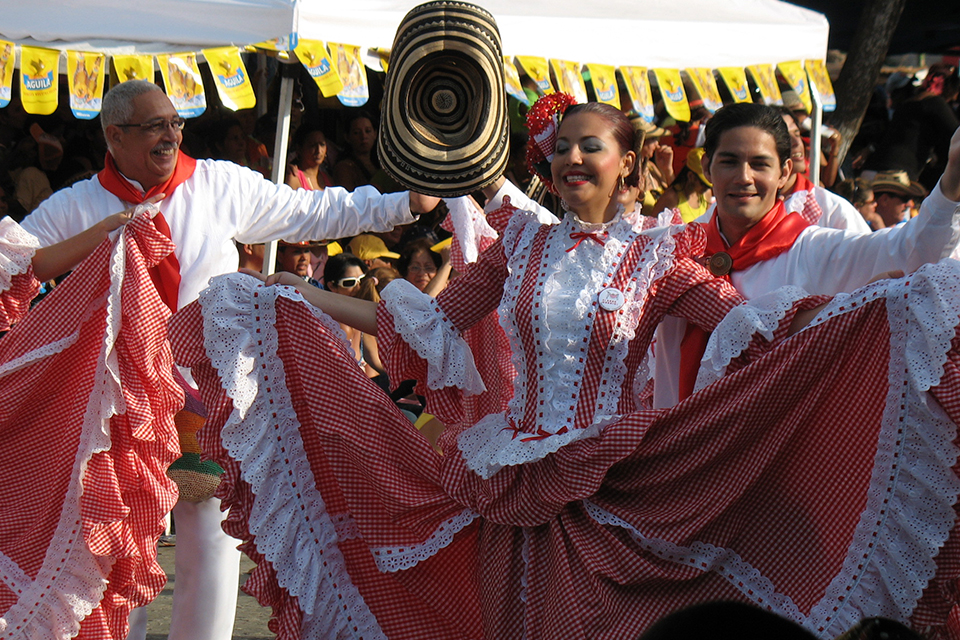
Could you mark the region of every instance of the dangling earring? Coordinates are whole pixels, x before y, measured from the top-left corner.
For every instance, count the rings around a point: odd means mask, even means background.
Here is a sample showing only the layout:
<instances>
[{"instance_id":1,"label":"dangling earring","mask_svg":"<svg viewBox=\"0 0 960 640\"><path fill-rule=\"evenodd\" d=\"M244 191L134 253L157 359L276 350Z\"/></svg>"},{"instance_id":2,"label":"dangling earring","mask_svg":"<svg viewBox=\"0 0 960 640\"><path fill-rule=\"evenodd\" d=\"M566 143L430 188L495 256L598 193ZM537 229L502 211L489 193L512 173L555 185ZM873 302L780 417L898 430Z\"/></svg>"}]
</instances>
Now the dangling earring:
<instances>
[{"instance_id":1,"label":"dangling earring","mask_svg":"<svg viewBox=\"0 0 960 640\"><path fill-rule=\"evenodd\" d=\"M565 200L561 198L560 203L561 207L564 212L569 212L570 210L568 205Z\"/></svg>"},{"instance_id":2,"label":"dangling earring","mask_svg":"<svg viewBox=\"0 0 960 640\"><path fill-rule=\"evenodd\" d=\"M619 193L626 191L624 176L621 174L618 179L617 189Z\"/></svg>"}]
</instances>

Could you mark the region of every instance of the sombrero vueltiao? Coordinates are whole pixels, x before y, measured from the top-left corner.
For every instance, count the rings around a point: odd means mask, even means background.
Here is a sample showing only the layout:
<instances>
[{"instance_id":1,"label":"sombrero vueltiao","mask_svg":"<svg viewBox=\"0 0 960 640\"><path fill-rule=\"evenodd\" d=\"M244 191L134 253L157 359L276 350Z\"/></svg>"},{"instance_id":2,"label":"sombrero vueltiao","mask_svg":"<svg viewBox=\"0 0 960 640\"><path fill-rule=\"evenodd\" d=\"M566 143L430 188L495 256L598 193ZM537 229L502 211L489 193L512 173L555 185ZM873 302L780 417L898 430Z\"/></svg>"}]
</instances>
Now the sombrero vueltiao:
<instances>
[{"instance_id":1,"label":"sombrero vueltiao","mask_svg":"<svg viewBox=\"0 0 960 640\"><path fill-rule=\"evenodd\" d=\"M379 133L378 150L382 166L396 180L407 188L425 194L446 197L466 194L489 185L505 170L508 160L509 125L506 104L500 35L492 15L478 6L461 2L438 1L420 5L409 12L398 28L386 81L382 122Z\"/></svg>"}]
</instances>

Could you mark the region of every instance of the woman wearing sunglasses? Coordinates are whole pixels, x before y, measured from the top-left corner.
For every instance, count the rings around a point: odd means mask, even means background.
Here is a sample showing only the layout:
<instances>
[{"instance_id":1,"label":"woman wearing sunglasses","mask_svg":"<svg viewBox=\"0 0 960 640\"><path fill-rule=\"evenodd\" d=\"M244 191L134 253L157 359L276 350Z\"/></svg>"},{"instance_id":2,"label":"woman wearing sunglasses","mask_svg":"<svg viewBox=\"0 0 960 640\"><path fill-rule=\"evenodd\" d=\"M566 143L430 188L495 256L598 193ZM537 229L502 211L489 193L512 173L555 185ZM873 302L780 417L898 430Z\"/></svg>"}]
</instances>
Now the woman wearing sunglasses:
<instances>
[{"instance_id":1,"label":"woman wearing sunglasses","mask_svg":"<svg viewBox=\"0 0 960 640\"><path fill-rule=\"evenodd\" d=\"M349 253L340 253L328 259L324 267L324 287L330 292L341 295L356 298L366 274L367 268L361 259ZM346 324L339 324L346 335L358 364L369 377L374 377L382 372L382 367L379 363L379 358L375 358L375 362L368 362L367 355L371 350L363 345L370 340L375 340L374 336L366 334ZM379 370L373 365L379 365Z\"/></svg>"}]
</instances>

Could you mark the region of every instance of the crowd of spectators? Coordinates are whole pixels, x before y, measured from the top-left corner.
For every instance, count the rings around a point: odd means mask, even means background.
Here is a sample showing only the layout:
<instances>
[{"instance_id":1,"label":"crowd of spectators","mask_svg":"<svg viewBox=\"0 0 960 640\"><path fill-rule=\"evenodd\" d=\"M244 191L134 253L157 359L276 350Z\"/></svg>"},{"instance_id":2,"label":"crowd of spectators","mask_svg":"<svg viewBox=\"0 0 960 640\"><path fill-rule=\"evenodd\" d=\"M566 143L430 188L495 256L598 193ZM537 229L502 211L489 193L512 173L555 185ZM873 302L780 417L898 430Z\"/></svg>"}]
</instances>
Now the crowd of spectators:
<instances>
[{"instance_id":1,"label":"crowd of spectators","mask_svg":"<svg viewBox=\"0 0 960 640\"><path fill-rule=\"evenodd\" d=\"M875 99L842 167L839 161L840 135L828 126L824 128L819 162L821 184L852 203L872 230L895 226L917 212L920 203L944 168L949 137L958 126L957 104L960 82L956 68L940 62L913 76L894 74L876 89ZM377 285L401 276L431 295L437 295L456 274L450 263L449 232L441 226L446 210L442 203L433 213L403 229L351 238L321 238L309 243L280 246L274 268L294 272L314 284L348 295L376 296ZM52 116L27 115L16 98L0 114L0 213L20 220L52 193L101 171L106 147L98 119L76 120L64 103ZM376 147L377 117L376 110L335 108L319 99L313 101L300 83L292 121L284 182L292 188L319 190L335 185L350 189L371 184L384 193L403 189L380 167ZM693 94L690 122L676 122L659 105L653 123L634 115L632 122L643 138L638 149L643 179L636 199L643 215L655 216L667 210L677 210L685 223L696 220L709 211L713 192L701 165L703 133L712 115ZM202 116L189 120L183 134L183 150L192 157L228 160L271 177L276 112L272 109L258 118L253 108L234 112L213 105ZM795 174L809 176L811 116L796 93L784 87L782 113L795 143L791 151ZM524 163L525 132L515 121L511 138L512 151L507 176L523 190L529 186L530 175ZM326 278L328 259L342 251L357 258L363 273ZM238 244L241 267L262 269L264 247ZM546 207L559 212L561 204L540 191ZM335 284L356 276L355 287L339 287ZM367 368L372 378L383 375L382 366ZM368 271L376 274L361 288ZM798 186L792 180L783 197ZM513 105L522 115L524 106ZM483 195L474 194L481 205Z\"/></svg>"}]
</instances>

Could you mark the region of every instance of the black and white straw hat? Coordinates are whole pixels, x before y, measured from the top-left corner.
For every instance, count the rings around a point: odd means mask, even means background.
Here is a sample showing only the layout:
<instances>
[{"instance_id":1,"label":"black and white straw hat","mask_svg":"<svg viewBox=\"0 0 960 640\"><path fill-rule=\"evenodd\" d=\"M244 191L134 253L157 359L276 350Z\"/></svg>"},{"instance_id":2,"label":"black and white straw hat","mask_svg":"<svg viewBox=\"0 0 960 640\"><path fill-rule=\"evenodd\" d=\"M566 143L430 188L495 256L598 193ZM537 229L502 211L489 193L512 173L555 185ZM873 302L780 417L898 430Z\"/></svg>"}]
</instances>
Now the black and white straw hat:
<instances>
[{"instance_id":1,"label":"black and white straw hat","mask_svg":"<svg viewBox=\"0 0 960 640\"><path fill-rule=\"evenodd\" d=\"M462 195L486 187L502 174L507 165L509 130L500 35L492 15L481 7L463 2L437 1L418 6L407 14L397 31L387 76L378 145L379 156L384 169L405 187L425 194L446 197Z\"/></svg>"}]
</instances>

